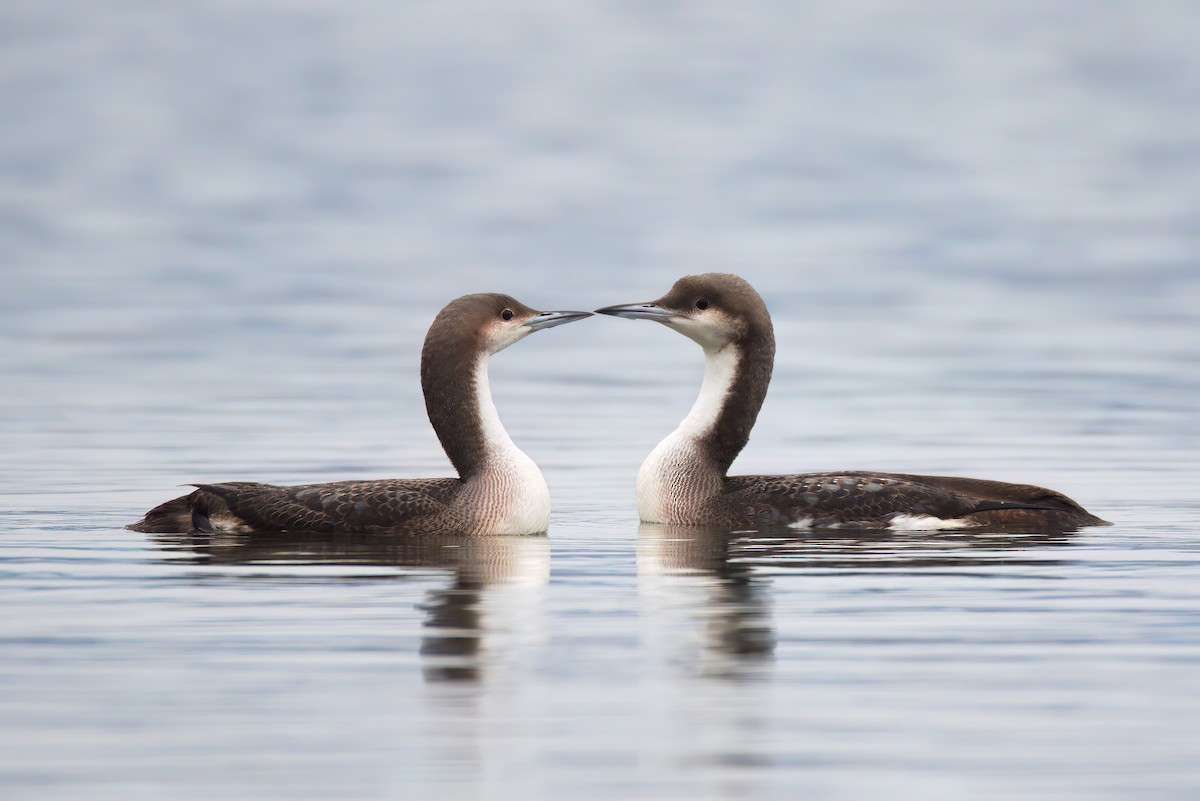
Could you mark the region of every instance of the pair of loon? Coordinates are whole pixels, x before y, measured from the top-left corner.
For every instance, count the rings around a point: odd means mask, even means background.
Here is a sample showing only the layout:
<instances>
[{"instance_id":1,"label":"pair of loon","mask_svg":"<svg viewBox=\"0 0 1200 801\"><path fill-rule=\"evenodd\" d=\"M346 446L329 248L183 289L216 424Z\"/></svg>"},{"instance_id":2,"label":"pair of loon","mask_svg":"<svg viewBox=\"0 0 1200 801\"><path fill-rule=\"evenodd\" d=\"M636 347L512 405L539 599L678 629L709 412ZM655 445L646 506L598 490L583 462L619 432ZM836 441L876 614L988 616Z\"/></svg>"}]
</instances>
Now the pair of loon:
<instances>
[{"instance_id":1,"label":"pair of loon","mask_svg":"<svg viewBox=\"0 0 1200 801\"><path fill-rule=\"evenodd\" d=\"M965 478L856 471L783 475L728 476L729 467L746 444L766 394L773 369L775 342L770 314L758 293L739 276L717 273L683 277L659 300L597 309L598 314L657 321L699 343L706 357L702 390L688 416L646 457L637 477L637 506L642 522L738 529L780 526L930 529L1012 524L1065 529L1105 523L1062 494L1041 487ZM429 418L458 478L363 480L292 486L242 482L198 484L196 491L158 506L128 528L145 532L261 531L402 532L414 534L514 535L546 532L549 523L550 493L539 468L512 441L501 422L489 391L488 358L533 332L590 317L589 311L536 311L505 294L467 294L451 302L436 316L424 340L420 376Z\"/></svg>"}]
</instances>

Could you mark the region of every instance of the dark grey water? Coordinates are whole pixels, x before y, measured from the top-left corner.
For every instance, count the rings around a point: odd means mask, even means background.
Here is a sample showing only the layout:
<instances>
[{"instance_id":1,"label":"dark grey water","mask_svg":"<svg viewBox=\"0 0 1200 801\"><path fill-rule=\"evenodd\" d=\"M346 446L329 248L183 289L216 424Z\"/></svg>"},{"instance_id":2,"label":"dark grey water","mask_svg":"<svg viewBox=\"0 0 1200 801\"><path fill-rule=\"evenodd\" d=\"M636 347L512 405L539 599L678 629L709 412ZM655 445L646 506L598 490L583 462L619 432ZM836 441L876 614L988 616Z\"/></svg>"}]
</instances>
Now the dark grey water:
<instances>
[{"instance_id":1,"label":"dark grey water","mask_svg":"<svg viewBox=\"0 0 1200 801\"><path fill-rule=\"evenodd\" d=\"M8 4L0 13L0 377L0 796L16 798L1194 798L1200 782L1200 193L1200 22L1189 4L1010 3L988 9L948 4L447 4L139 4ZM759 286L778 320L777 378L739 472L865 468L964 474L1041 483L1068 493L1116 525L1065 536L817 534L761 541L638 527L631 488L640 458L687 411L701 375L695 345L652 325L599 318L538 335L496 358L491 382L512 437L543 467L556 501L549 537L476 541L148 537L119 528L190 480L250 479L283 482L446 474L448 467L424 418L416 372L420 338L436 309L462 292L503 289L538 307L587 307L656 297L682 273L735 270Z\"/></svg>"}]
</instances>

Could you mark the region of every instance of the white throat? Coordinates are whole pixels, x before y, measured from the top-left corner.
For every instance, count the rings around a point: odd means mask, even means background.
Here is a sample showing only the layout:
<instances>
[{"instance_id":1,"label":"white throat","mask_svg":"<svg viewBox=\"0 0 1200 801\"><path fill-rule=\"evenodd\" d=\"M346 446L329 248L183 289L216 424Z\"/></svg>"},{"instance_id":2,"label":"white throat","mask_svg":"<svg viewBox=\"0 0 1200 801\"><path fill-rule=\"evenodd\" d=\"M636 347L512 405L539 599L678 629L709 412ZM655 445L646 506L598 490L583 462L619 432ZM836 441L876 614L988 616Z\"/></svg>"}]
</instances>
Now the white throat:
<instances>
[{"instance_id":1,"label":"white throat","mask_svg":"<svg viewBox=\"0 0 1200 801\"><path fill-rule=\"evenodd\" d=\"M728 345L718 350L705 349L705 369L701 390L690 412L673 432L660 442L644 461L639 471L637 485L639 515L643 522L682 522L694 518L694 508L704 500L706 491L719 491L721 476L703 474L702 443L713 429L736 377L739 360L738 348Z\"/></svg>"},{"instance_id":2,"label":"white throat","mask_svg":"<svg viewBox=\"0 0 1200 801\"><path fill-rule=\"evenodd\" d=\"M481 356L475 367L476 400L485 442L484 469L469 481L469 491L477 510L479 533L504 534L532 534L546 531L549 523L550 493L541 471L530 457L517 447L502 424L491 394L488 373L488 356Z\"/></svg>"}]
</instances>

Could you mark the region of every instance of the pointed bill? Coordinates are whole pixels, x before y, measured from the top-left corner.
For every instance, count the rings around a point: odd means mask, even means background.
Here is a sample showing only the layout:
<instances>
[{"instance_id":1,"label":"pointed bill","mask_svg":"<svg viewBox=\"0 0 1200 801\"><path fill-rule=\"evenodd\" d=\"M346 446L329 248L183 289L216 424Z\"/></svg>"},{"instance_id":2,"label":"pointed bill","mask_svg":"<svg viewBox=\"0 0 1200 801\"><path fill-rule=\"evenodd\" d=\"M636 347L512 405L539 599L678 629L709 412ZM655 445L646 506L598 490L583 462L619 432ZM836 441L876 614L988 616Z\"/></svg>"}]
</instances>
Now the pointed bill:
<instances>
[{"instance_id":1,"label":"pointed bill","mask_svg":"<svg viewBox=\"0 0 1200 801\"><path fill-rule=\"evenodd\" d=\"M652 302L608 306L597 310L595 313L632 319L647 319L664 322L680 316Z\"/></svg>"},{"instance_id":2,"label":"pointed bill","mask_svg":"<svg viewBox=\"0 0 1200 801\"><path fill-rule=\"evenodd\" d=\"M592 316L592 312L567 310L557 310L553 311L543 311L525 323L525 326L535 331L551 328L586 318Z\"/></svg>"}]
</instances>

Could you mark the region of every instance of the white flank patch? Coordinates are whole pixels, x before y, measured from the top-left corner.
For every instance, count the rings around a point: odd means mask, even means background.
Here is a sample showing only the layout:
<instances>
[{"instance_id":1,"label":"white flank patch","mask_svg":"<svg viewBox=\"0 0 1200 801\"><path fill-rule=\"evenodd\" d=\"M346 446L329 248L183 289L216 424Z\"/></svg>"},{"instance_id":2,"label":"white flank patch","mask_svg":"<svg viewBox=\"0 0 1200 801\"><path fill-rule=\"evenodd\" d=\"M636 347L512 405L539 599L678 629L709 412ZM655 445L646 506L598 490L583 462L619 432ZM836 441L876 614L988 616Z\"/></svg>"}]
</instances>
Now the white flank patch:
<instances>
[{"instance_id":1,"label":"white flank patch","mask_svg":"<svg viewBox=\"0 0 1200 801\"><path fill-rule=\"evenodd\" d=\"M497 480L485 482L487 486L495 486L494 490L480 499L486 510L495 510L495 516L488 526L489 533L499 534L532 534L548 530L550 507L550 493L542 473L533 460L515 445L501 421L490 391L487 356L483 356L476 364L475 377L477 400L487 451L488 472Z\"/></svg>"},{"instance_id":2,"label":"white flank patch","mask_svg":"<svg viewBox=\"0 0 1200 801\"><path fill-rule=\"evenodd\" d=\"M734 346L715 351L706 350L705 371L701 390L690 412L673 432L660 442L646 458L640 468L637 480L637 495L639 515L643 522L674 522L677 503L673 489L677 487L677 478L687 473L698 457L699 443L713 427L731 387L737 371L738 353Z\"/></svg>"},{"instance_id":3,"label":"white flank patch","mask_svg":"<svg viewBox=\"0 0 1200 801\"><path fill-rule=\"evenodd\" d=\"M965 519L944 519L928 515L897 515L885 525L870 521L851 521L822 524L821 528L836 529L879 529L883 528L900 531L924 531L967 528L977 525ZM815 520L810 515L799 519L787 526L792 529L810 529L814 527Z\"/></svg>"},{"instance_id":4,"label":"white flank patch","mask_svg":"<svg viewBox=\"0 0 1200 801\"><path fill-rule=\"evenodd\" d=\"M928 515L898 515L889 521L887 528L894 530L909 531L959 529L972 527L976 524L962 518L946 519Z\"/></svg>"}]
</instances>

